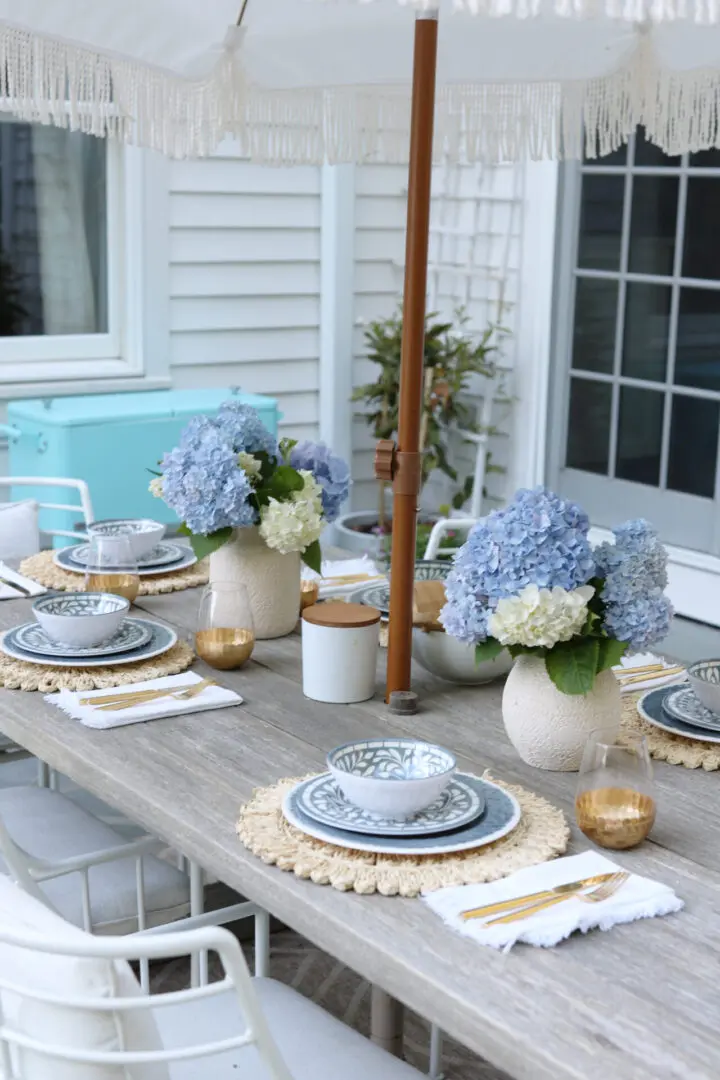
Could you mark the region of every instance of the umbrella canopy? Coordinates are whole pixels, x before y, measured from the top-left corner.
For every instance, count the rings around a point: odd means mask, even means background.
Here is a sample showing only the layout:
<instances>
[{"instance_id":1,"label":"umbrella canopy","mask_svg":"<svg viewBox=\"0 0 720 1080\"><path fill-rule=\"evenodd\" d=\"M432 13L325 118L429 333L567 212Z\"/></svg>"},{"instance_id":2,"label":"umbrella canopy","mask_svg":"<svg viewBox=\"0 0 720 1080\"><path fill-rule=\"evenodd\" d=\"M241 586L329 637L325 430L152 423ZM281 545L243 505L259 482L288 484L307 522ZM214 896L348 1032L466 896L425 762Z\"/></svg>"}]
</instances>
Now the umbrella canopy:
<instances>
[{"instance_id":1,"label":"umbrella canopy","mask_svg":"<svg viewBox=\"0 0 720 1080\"><path fill-rule=\"evenodd\" d=\"M251 157L280 163L407 160L412 64L412 23L418 6L393 0L313 2L299 0L124 0L123 4L81 0L0 0L0 108L30 120L67 124L95 134L107 134L176 156L209 154L225 133L234 134ZM590 154L610 152L643 123L649 137L669 153L718 146L720 122L720 3L716 0L438 0L439 17L435 156L489 161L581 155L583 134Z\"/></svg>"}]
</instances>

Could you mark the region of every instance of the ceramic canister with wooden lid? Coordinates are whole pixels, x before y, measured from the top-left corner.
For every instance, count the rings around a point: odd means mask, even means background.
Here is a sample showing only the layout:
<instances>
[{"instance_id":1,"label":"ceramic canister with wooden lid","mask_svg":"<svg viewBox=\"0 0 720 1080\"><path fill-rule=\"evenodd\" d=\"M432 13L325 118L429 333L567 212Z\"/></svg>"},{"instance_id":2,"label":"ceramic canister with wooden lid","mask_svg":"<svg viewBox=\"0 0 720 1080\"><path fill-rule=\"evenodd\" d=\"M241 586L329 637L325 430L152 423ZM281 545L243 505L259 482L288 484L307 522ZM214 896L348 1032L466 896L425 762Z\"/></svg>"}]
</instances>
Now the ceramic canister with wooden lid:
<instances>
[{"instance_id":1,"label":"ceramic canister with wooden lid","mask_svg":"<svg viewBox=\"0 0 720 1080\"><path fill-rule=\"evenodd\" d=\"M374 696L376 685L376 673L381 613L375 608L359 604L330 601L306 608L302 613L302 649L303 691L306 697L319 701L333 703L351 703L366 700Z\"/></svg>"}]
</instances>

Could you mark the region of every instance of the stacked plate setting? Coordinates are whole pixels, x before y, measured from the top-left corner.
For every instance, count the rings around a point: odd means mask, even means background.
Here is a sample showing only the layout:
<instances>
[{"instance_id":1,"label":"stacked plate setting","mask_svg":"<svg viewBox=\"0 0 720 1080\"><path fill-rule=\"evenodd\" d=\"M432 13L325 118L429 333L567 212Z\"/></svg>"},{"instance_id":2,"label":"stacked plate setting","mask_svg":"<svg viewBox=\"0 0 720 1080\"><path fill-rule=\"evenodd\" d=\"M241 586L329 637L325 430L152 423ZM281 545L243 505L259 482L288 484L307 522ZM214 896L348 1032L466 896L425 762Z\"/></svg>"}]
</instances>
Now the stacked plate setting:
<instances>
[{"instance_id":1,"label":"stacked plate setting","mask_svg":"<svg viewBox=\"0 0 720 1080\"><path fill-rule=\"evenodd\" d=\"M159 575L179 572L195 564L197 559L191 548L179 543L163 540L137 559L138 572L140 576ZM54 555L54 563L62 569L75 573L84 574L88 566L89 542L60 549Z\"/></svg>"},{"instance_id":2,"label":"stacked plate setting","mask_svg":"<svg viewBox=\"0 0 720 1080\"><path fill-rule=\"evenodd\" d=\"M283 813L288 822L308 835L336 846L380 854L413 855L434 855L473 849L496 841L516 827L520 819L520 807L512 795L496 785L471 775L455 772L455 758L443 748L408 738L368 739L338 747L327 755L330 771L295 784L283 801Z\"/></svg>"},{"instance_id":3,"label":"stacked plate setting","mask_svg":"<svg viewBox=\"0 0 720 1080\"><path fill-rule=\"evenodd\" d=\"M125 665L149 659L167 652L177 642L177 634L171 629L147 619L127 617L112 637L99 645L88 647L71 646L53 642L36 622L31 622L5 632L0 639L0 649L6 656L41 666L64 667L99 667Z\"/></svg>"},{"instance_id":4,"label":"stacked plate setting","mask_svg":"<svg viewBox=\"0 0 720 1080\"><path fill-rule=\"evenodd\" d=\"M690 685L672 685L649 691L639 700L638 709L642 718L654 726L680 736L706 742L720 743L720 661L701 661L689 666L687 673Z\"/></svg>"}]
</instances>

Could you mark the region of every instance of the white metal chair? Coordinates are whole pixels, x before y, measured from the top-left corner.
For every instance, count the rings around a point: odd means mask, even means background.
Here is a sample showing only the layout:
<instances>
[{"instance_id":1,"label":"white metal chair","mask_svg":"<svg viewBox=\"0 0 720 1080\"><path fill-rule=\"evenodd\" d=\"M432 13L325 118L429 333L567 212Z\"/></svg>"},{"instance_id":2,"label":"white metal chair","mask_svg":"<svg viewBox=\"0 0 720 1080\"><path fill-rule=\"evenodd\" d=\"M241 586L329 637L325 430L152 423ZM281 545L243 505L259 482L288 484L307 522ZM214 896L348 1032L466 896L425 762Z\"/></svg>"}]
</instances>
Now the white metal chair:
<instances>
[{"instance_id":1,"label":"white metal chair","mask_svg":"<svg viewBox=\"0 0 720 1080\"><path fill-rule=\"evenodd\" d=\"M0 1066L11 1080L104 1080L116 1074L126 1080L211 1080L234 1076L247 1080L369 1080L416 1080L421 1075L407 1064L392 1057L288 987L267 978L251 978L237 940L227 930L207 928L167 933L150 932L123 938L94 938L74 928L17 888L0 882ZM199 950L210 950L218 954L226 976L220 981L203 987L151 995L142 994L127 961L174 958Z\"/></svg>"},{"instance_id":2,"label":"white metal chair","mask_svg":"<svg viewBox=\"0 0 720 1080\"><path fill-rule=\"evenodd\" d=\"M66 489L70 488L77 491L79 501L75 503L53 502L38 501L39 511L48 510L78 512L85 526L95 521L89 489L85 481L78 479L59 477L0 477L0 488L44 487ZM57 528L47 525L41 520L40 525L42 533L52 537L67 537L77 540L82 539L86 534L80 531ZM35 553L27 551L28 555Z\"/></svg>"}]
</instances>

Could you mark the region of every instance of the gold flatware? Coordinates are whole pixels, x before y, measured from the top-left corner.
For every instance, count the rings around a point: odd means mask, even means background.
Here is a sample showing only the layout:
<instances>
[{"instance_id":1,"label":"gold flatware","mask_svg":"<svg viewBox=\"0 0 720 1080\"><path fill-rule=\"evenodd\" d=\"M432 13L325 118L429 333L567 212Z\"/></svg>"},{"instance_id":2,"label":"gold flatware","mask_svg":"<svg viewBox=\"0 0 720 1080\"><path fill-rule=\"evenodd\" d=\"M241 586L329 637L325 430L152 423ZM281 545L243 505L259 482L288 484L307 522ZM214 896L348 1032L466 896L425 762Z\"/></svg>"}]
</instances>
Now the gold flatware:
<instances>
[{"instance_id":1,"label":"gold flatware","mask_svg":"<svg viewBox=\"0 0 720 1080\"><path fill-rule=\"evenodd\" d=\"M372 575L362 574L344 575L340 575L333 577L321 579L320 585L324 586L328 585L330 586L369 582L384 579L385 575L381 574Z\"/></svg>"},{"instance_id":2,"label":"gold flatware","mask_svg":"<svg viewBox=\"0 0 720 1080\"><path fill-rule=\"evenodd\" d=\"M687 670L684 666L677 666L673 667L667 667L660 670L655 673L648 673L633 675L629 677L622 677L618 679L622 686L633 684L633 683L651 681L657 678L675 676L682 674Z\"/></svg>"},{"instance_id":3,"label":"gold flatware","mask_svg":"<svg viewBox=\"0 0 720 1080\"><path fill-rule=\"evenodd\" d=\"M174 701L181 701L190 699L199 695L209 685L215 685L210 681L203 683L198 683L178 692L169 691L156 693L149 697L144 697L137 700L117 702L99 706L97 711L120 711L166 699Z\"/></svg>"},{"instance_id":4,"label":"gold flatware","mask_svg":"<svg viewBox=\"0 0 720 1080\"><path fill-rule=\"evenodd\" d=\"M621 678L627 675L638 674L644 672L660 671L664 669L664 664L660 662L658 663L645 665L621 667L614 670L617 677Z\"/></svg>"},{"instance_id":5,"label":"gold flatware","mask_svg":"<svg viewBox=\"0 0 720 1080\"><path fill-rule=\"evenodd\" d=\"M79 704L91 706L116 703L122 701L138 700L145 697L160 696L166 696L196 688L203 688L209 685L215 685L214 680L205 679L198 682L182 684L164 689L125 691L120 691L106 695L94 697L87 697L79 699Z\"/></svg>"},{"instance_id":6,"label":"gold flatware","mask_svg":"<svg viewBox=\"0 0 720 1080\"><path fill-rule=\"evenodd\" d=\"M526 907L536 902L604 883L613 876L613 873L605 873L577 881L559 885L553 888L467 910L461 913L461 917L466 921L516 909L520 907Z\"/></svg>"},{"instance_id":7,"label":"gold flatware","mask_svg":"<svg viewBox=\"0 0 720 1080\"><path fill-rule=\"evenodd\" d=\"M489 921L483 925L488 926L510 923L531 917L571 898L575 898L588 903L598 903L610 898L623 886L630 876L628 872L617 872L612 874L604 884L600 884L588 893L580 891L566 893L523 908L510 914Z\"/></svg>"}]
</instances>

